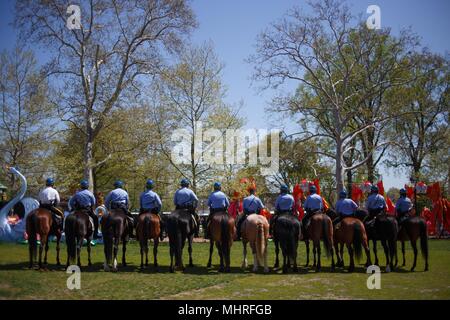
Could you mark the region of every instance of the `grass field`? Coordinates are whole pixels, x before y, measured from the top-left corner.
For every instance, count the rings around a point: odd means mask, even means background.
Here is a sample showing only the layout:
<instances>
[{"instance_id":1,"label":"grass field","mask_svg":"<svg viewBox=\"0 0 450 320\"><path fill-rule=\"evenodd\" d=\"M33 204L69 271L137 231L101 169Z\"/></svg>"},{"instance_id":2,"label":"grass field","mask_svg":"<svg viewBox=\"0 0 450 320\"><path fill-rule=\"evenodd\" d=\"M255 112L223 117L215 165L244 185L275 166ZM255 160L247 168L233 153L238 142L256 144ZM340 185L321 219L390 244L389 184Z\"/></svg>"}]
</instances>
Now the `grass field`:
<instances>
[{"instance_id":1,"label":"grass field","mask_svg":"<svg viewBox=\"0 0 450 320\"><path fill-rule=\"evenodd\" d=\"M311 269L301 268L297 274L290 273L285 275L273 270L268 274L250 272L250 268L244 271L240 268L242 256L242 244L236 241L232 248L232 273L222 274L217 272L218 257L215 251L213 259L214 268L206 269L209 243L194 243L194 267L172 274L168 271L169 259L167 242L160 245L159 256L160 271L156 273L152 266L143 271L138 268L140 262L139 247L136 242L130 243L127 258L130 266L119 268L119 273L106 273L102 270L103 254L103 245L98 245L93 248L93 267L82 267L80 290L68 290L66 284L68 276L61 267L55 266L55 244L52 242L49 254L49 271L27 270L27 245L0 243L0 299L195 299L450 299L450 240L430 240L430 272L423 272L423 260L419 255L417 271L409 272L412 261L412 252L408 244L407 249L407 266L387 274L381 273L381 290L369 290L366 286L367 276L362 265L359 265L355 272L351 274L339 269L334 272L329 271L330 260L323 258L324 266L322 272L318 273ZM300 263L303 267L305 261L305 243L300 243L299 250ZM270 267L274 262L274 247L270 242L269 253ZM83 247L82 263L87 264L87 253ZM62 261L65 261L66 254L64 245L62 251ZM380 255L381 263L384 263L384 255Z\"/></svg>"}]
</instances>

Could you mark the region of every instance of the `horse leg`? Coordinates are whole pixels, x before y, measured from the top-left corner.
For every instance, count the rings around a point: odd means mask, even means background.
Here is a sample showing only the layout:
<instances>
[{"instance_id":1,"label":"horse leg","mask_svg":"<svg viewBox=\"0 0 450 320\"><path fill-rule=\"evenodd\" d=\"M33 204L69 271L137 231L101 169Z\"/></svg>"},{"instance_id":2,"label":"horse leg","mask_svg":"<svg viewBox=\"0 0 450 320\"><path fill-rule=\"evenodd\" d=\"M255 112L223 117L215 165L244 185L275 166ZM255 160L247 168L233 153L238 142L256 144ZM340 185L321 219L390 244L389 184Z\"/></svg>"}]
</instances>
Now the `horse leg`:
<instances>
[{"instance_id":1,"label":"horse leg","mask_svg":"<svg viewBox=\"0 0 450 320\"><path fill-rule=\"evenodd\" d=\"M354 270L355 265L354 264L354 251L351 244L348 244L346 245L347 247L350 259L350 264L348 270L348 272L353 272Z\"/></svg>"},{"instance_id":2,"label":"horse leg","mask_svg":"<svg viewBox=\"0 0 450 320\"><path fill-rule=\"evenodd\" d=\"M124 267L127 266L126 259L126 250L127 240L123 239L122 242L122 264Z\"/></svg>"},{"instance_id":3,"label":"horse leg","mask_svg":"<svg viewBox=\"0 0 450 320\"><path fill-rule=\"evenodd\" d=\"M283 263L282 270L283 274L286 274L288 272L287 259L287 254L286 256L285 252L281 253L283 254Z\"/></svg>"},{"instance_id":4,"label":"horse leg","mask_svg":"<svg viewBox=\"0 0 450 320\"><path fill-rule=\"evenodd\" d=\"M331 255L331 271L334 271L335 270L335 266L334 251L335 251L332 245L330 249L331 253L330 251Z\"/></svg>"},{"instance_id":5,"label":"horse leg","mask_svg":"<svg viewBox=\"0 0 450 320\"><path fill-rule=\"evenodd\" d=\"M47 236L45 244L44 262L44 265L46 269L48 262L47 264L47 259L49 247L49 237Z\"/></svg>"},{"instance_id":6,"label":"horse leg","mask_svg":"<svg viewBox=\"0 0 450 320\"><path fill-rule=\"evenodd\" d=\"M375 259L375 260L374 264L378 266L379 264L378 256L377 255L377 244L375 239L373 239L373 251Z\"/></svg>"},{"instance_id":7,"label":"horse leg","mask_svg":"<svg viewBox=\"0 0 450 320\"><path fill-rule=\"evenodd\" d=\"M57 256L56 260L57 262L57 266L60 266L61 265L60 260L60 244L61 236L60 232L57 236L56 248Z\"/></svg>"},{"instance_id":8,"label":"horse leg","mask_svg":"<svg viewBox=\"0 0 450 320\"><path fill-rule=\"evenodd\" d=\"M316 248L313 242L313 258L314 262L313 260L313 266L311 267L315 268L316 266Z\"/></svg>"},{"instance_id":9,"label":"horse leg","mask_svg":"<svg viewBox=\"0 0 450 320\"><path fill-rule=\"evenodd\" d=\"M187 266L192 267L194 266L192 256L192 247L193 239L193 235L190 235L188 238L188 245L189 261L189 265Z\"/></svg>"},{"instance_id":10,"label":"horse leg","mask_svg":"<svg viewBox=\"0 0 450 320\"><path fill-rule=\"evenodd\" d=\"M223 253L221 249L221 244L218 242L216 242L216 245L220 259L220 263L219 272L223 272L224 270L224 260Z\"/></svg>"},{"instance_id":11,"label":"horse leg","mask_svg":"<svg viewBox=\"0 0 450 320\"><path fill-rule=\"evenodd\" d=\"M405 242L403 241L401 241L401 247L403 260L402 262L402 266L403 268L406 264L405 255Z\"/></svg>"},{"instance_id":12,"label":"horse leg","mask_svg":"<svg viewBox=\"0 0 450 320\"><path fill-rule=\"evenodd\" d=\"M143 259L144 257L144 241L142 238L140 241L140 253L141 259L140 268L143 269L144 267Z\"/></svg>"},{"instance_id":13,"label":"horse leg","mask_svg":"<svg viewBox=\"0 0 450 320\"><path fill-rule=\"evenodd\" d=\"M45 243L45 236L41 236L40 244L39 249L39 269L43 268L42 267L42 255Z\"/></svg>"},{"instance_id":14,"label":"horse leg","mask_svg":"<svg viewBox=\"0 0 450 320\"><path fill-rule=\"evenodd\" d=\"M418 251L416 241L411 240L410 242L413 249L414 256L413 265L410 271L414 271L415 267L416 267L417 257Z\"/></svg>"},{"instance_id":15,"label":"horse leg","mask_svg":"<svg viewBox=\"0 0 450 320\"><path fill-rule=\"evenodd\" d=\"M245 269L248 267L247 254L247 242L242 241L244 242L242 242L243 246L243 257L242 268Z\"/></svg>"},{"instance_id":16,"label":"horse leg","mask_svg":"<svg viewBox=\"0 0 450 320\"><path fill-rule=\"evenodd\" d=\"M390 272L391 271L390 264L391 263L390 258L389 249L386 240L382 240L382 245L385 253L386 261L386 272Z\"/></svg>"},{"instance_id":17,"label":"horse leg","mask_svg":"<svg viewBox=\"0 0 450 320\"><path fill-rule=\"evenodd\" d=\"M87 245L88 261L88 266L90 267L92 266L91 257L91 243L90 239L87 239Z\"/></svg>"},{"instance_id":18,"label":"horse leg","mask_svg":"<svg viewBox=\"0 0 450 320\"><path fill-rule=\"evenodd\" d=\"M370 266L371 265L372 265L370 253L370 251L367 241L365 241L364 240L363 245L365 251L366 257L366 265L365 263L366 268Z\"/></svg>"},{"instance_id":19,"label":"horse leg","mask_svg":"<svg viewBox=\"0 0 450 320\"><path fill-rule=\"evenodd\" d=\"M211 238L210 240L210 244L209 255L209 259L207 264L207 268L211 268L212 262L212 256L214 248L214 242Z\"/></svg>"},{"instance_id":20,"label":"horse leg","mask_svg":"<svg viewBox=\"0 0 450 320\"><path fill-rule=\"evenodd\" d=\"M252 249L253 257L253 272L257 272L258 270L258 268L259 266L256 251L254 254Z\"/></svg>"},{"instance_id":21,"label":"horse leg","mask_svg":"<svg viewBox=\"0 0 450 320\"><path fill-rule=\"evenodd\" d=\"M294 249L293 256L293 272L298 272L297 259L297 244Z\"/></svg>"},{"instance_id":22,"label":"horse leg","mask_svg":"<svg viewBox=\"0 0 450 320\"><path fill-rule=\"evenodd\" d=\"M336 266L339 267L340 267L340 263L341 259L339 252L339 245L337 241L335 241L334 244L334 249L336 253L336 257L337 261Z\"/></svg>"},{"instance_id":23,"label":"horse leg","mask_svg":"<svg viewBox=\"0 0 450 320\"><path fill-rule=\"evenodd\" d=\"M117 262L117 258L119 247L119 243L120 239L117 237L115 239L114 237L113 248L113 271L116 272L117 272L118 269L117 268L118 263Z\"/></svg>"},{"instance_id":24,"label":"horse leg","mask_svg":"<svg viewBox=\"0 0 450 320\"><path fill-rule=\"evenodd\" d=\"M276 240L274 240L275 246L275 253L276 257L275 261L274 268L279 268L279 242Z\"/></svg>"},{"instance_id":25,"label":"horse leg","mask_svg":"<svg viewBox=\"0 0 450 320\"><path fill-rule=\"evenodd\" d=\"M263 254L264 258L264 272L267 273L269 272L269 270L267 262L267 243L266 243Z\"/></svg>"},{"instance_id":26,"label":"horse leg","mask_svg":"<svg viewBox=\"0 0 450 320\"><path fill-rule=\"evenodd\" d=\"M340 260L340 265L343 269L345 266L345 264L343 258L344 260L343 256L344 258L344 243L341 243L340 246L339 250L340 252L341 262Z\"/></svg>"},{"instance_id":27,"label":"horse leg","mask_svg":"<svg viewBox=\"0 0 450 320\"><path fill-rule=\"evenodd\" d=\"M173 247L173 245L174 244L170 243L170 256L171 260L170 265L170 272L173 273L174 273L175 269L174 271L174 257L175 251Z\"/></svg>"},{"instance_id":28,"label":"horse leg","mask_svg":"<svg viewBox=\"0 0 450 320\"><path fill-rule=\"evenodd\" d=\"M157 258L159 242L159 237L156 237L154 240L153 252L154 262L154 267L157 271L158 269L158 263ZM148 254L148 249L147 252Z\"/></svg>"},{"instance_id":29,"label":"horse leg","mask_svg":"<svg viewBox=\"0 0 450 320\"><path fill-rule=\"evenodd\" d=\"M79 239L79 241L77 245L77 263L80 268L81 268L81 251L83 243L83 239L82 235Z\"/></svg>"},{"instance_id":30,"label":"horse leg","mask_svg":"<svg viewBox=\"0 0 450 320\"><path fill-rule=\"evenodd\" d=\"M316 271L320 271L321 269L321 251L320 240L316 242L318 243L314 245L317 246L317 251L316 249L317 255L317 262Z\"/></svg>"},{"instance_id":31,"label":"horse leg","mask_svg":"<svg viewBox=\"0 0 450 320\"><path fill-rule=\"evenodd\" d=\"M310 253L309 240L305 240L306 250L306 257L307 255L306 260L307 258L306 262L305 267L308 267L309 265L309 259Z\"/></svg>"}]
</instances>

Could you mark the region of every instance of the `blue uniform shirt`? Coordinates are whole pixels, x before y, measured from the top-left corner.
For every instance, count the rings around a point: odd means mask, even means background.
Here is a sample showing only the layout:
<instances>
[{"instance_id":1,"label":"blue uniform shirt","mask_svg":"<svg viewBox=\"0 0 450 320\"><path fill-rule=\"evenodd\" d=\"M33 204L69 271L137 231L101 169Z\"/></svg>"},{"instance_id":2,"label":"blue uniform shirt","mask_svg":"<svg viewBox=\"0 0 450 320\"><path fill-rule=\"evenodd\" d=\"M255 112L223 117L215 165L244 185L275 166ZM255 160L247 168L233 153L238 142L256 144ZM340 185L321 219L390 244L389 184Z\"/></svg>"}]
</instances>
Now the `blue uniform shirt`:
<instances>
[{"instance_id":1,"label":"blue uniform shirt","mask_svg":"<svg viewBox=\"0 0 450 320\"><path fill-rule=\"evenodd\" d=\"M281 211L289 211L293 209L294 205L294 199L292 195L288 194L280 194L277 198L275 204L275 206L276 210Z\"/></svg>"},{"instance_id":2,"label":"blue uniform shirt","mask_svg":"<svg viewBox=\"0 0 450 320\"><path fill-rule=\"evenodd\" d=\"M323 208L323 203L322 198L320 195L316 194L313 194L308 196L304 204L304 208L306 209L315 210L322 210Z\"/></svg>"},{"instance_id":3,"label":"blue uniform shirt","mask_svg":"<svg viewBox=\"0 0 450 320\"><path fill-rule=\"evenodd\" d=\"M91 207L95 206L96 201L94 195L89 190L85 189L85 190L78 191L74 196L70 198L69 203L69 205L72 209L76 207L76 203L79 207Z\"/></svg>"},{"instance_id":4,"label":"blue uniform shirt","mask_svg":"<svg viewBox=\"0 0 450 320\"><path fill-rule=\"evenodd\" d=\"M221 209L229 206L229 201L226 195L221 191L214 191L209 195L207 204L209 208L216 209Z\"/></svg>"},{"instance_id":5,"label":"blue uniform shirt","mask_svg":"<svg viewBox=\"0 0 450 320\"><path fill-rule=\"evenodd\" d=\"M411 210L413 206L411 201L409 198L405 197L400 197L397 201L395 206L397 211L402 212L400 213L405 213Z\"/></svg>"},{"instance_id":6,"label":"blue uniform shirt","mask_svg":"<svg viewBox=\"0 0 450 320\"><path fill-rule=\"evenodd\" d=\"M253 212L257 212L263 208L264 206L262 202L259 198L254 195L251 195L243 199L243 209L246 211Z\"/></svg>"},{"instance_id":7,"label":"blue uniform shirt","mask_svg":"<svg viewBox=\"0 0 450 320\"><path fill-rule=\"evenodd\" d=\"M141 193L140 198L140 207L143 209L150 210L156 208L161 209L162 205L162 203L158 194L153 191L149 189Z\"/></svg>"},{"instance_id":8,"label":"blue uniform shirt","mask_svg":"<svg viewBox=\"0 0 450 320\"><path fill-rule=\"evenodd\" d=\"M128 207L129 202L129 198L128 193L124 190L120 188L115 188L117 189L112 190L107 196L105 200L105 204L108 209L111 209L111 203L121 203Z\"/></svg>"},{"instance_id":9,"label":"blue uniform shirt","mask_svg":"<svg viewBox=\"0 0 450 320\"><path fill-rule=\"evenodd\" d=\"M339 199L336 203L336 212L343 215L352 215L358 207L358 205L351 199L345 198L347 199Z\"/></svg>"},{"instance_id":10,"label":"blue uniform shirt","mask_svg":"<svg viewBox=\"0 0 450 320\"><path fill-rule=\"evenodd\" d=\"M174 197L174 204L177 206L187 206L192 205L196 206L198 201L197 197L193 191L186 187L182 187L175 192Z\"/></svg>"},{"instance_id":11,"label":"blue uniform shirt","mask_svg":"<svg viewBox=\"0 0 450 320\"><path fill-rule=\"evenodd\" d=\"M384 209L386 208L386 204L385 200L383 196L379 194L372 194L368 196L366 204L366 207L368 210L373 209Z\"/></svg>"}]
</instances>

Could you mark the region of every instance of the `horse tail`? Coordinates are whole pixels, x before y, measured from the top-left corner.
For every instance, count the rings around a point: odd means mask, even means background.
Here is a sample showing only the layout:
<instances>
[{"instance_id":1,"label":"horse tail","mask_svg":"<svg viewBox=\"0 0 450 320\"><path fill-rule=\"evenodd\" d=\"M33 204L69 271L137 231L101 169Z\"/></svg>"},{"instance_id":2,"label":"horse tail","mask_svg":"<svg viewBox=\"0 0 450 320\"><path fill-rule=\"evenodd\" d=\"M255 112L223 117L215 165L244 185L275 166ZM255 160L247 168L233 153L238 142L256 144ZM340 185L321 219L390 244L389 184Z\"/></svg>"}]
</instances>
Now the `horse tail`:
<instances>
[{"instance_id":1,"label":"horse tail","mask_svg":"<svg viewBox=\"0 0 450 320\"><path fill-rule=\"evenodd\" d=\"M428 258L428 246L427 227L425 221L422 219L420 219L420 242L422 257L427 260Z\"/></svg>"},{"instance_id":2,"label":"horse tail","mask_svg":"<svg viewBox=\"0 0 450 320\"><path fill-rule=\"evenodd\" d=\"M76 239L75 232L76 220L74 215L69 215L65 222L65 235L67 248L68 258L69 261L72 261L76 259Z\"/></svg>"},{"instance_id":3,"label":"horse tail","mask_svg":"<svg viewBox=\"0 0 450 320\"><path fill-rule=\"evenodd\" d=\"M362 232L361 225L358 223L354 223L353 243L353 246L355 254L356 260L359 261L362 255Z\"/></svg>"},{"instance_id":4,"label":"horse tail","mask_svg":"<svg viewBox=\"0 0 450 320\"><path fill-rule=\"evenodd\" d=\"M180 221L178 218L175 223L176 223L176 227L174 231L175 241L175 247L176 261L176 265L179 267L181 267L182 261L182 249L183 241L181 231L181 226Z\"/></svg>"},{"instance_id":5,"label":"horse tail","mask_svg":"<svg viewBox=\"0 0 450 320\"><path fill-rule=\"evenodd\" d=\"M256 254L259 265L263 265L263 255L265 248L265 244L264 227L261 221L257 223L256 242Z\"/></svg>"},{"instance_id":6,"label":"horse tail","mask_svg":"<svg viewBox=\"0 0 450 320\"><path fill-rule=\"evenodd\" d=\"M228 226L229 219L228 215L223 215L223 217L221 221L221 241L222 253L227 257L229 253L229 246L230 238Z\"/></svg>"},{"instance_id":7,"label":"horse tail","mask_svg":"<svg viewBox=\"0 0 450 320\"><path fill-rule=\"evenodd\" d=\"M151 223L150 219L147 215L144 217L143 226L143 231L142 229L143 235L143 239L141 239L145 241L150 238L149 237L150 223Z\"/></svg>"},{"instance_id":8,"label":"horse tail","mask_svg":"<svg viewBox=\"0 0 450 320\"><path fill-rule=\"evenodd\" d=\"M325 251L327 258L330 257L332 248L332 244L330 241L330 220L328 219L327 218L326 214L322 220L323 240Z\"/></svg>"}]
</instances>

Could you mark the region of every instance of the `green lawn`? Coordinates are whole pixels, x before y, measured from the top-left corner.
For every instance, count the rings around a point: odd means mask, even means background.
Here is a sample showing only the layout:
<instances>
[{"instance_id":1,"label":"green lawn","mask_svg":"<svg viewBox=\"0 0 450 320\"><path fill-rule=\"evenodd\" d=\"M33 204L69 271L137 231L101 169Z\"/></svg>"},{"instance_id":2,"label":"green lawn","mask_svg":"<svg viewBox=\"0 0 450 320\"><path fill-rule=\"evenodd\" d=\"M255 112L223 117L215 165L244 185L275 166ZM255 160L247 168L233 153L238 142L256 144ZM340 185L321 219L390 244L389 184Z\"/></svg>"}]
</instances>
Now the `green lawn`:
<instances>
[{"instance_id":1,"label":"green lawn","mask_svg":"<svg viewBox=\"0 0 450 320\"><path fill-rule=\"evenodd\" d=\"M423 272L423 260L419 255L417 272L408 272L412 262L412 252L408 244L407 249L407 266L390 273L381 273L381 290L369 290L366 286L367 276L361 264L352 274L342 270L329 272L330 260L323 258L323 271L318 273L310 269L300 268L300 273L283 275L280 271L272 271L268 274L250 272L250 268L244 271L240 268L242 256L242 244L236 241L232 248L232 272L228 274L221 274L217 272L218 257L216 251L213 260L214 268L209 270L206 266L209 243L194 243L194 268L187 268L185 272L169 273L168 267L169 263L168 244L160 245L159 256L160 271L156 273L152 266L143 271L139 270L140 257L138 244L134 241L129 247L127 258L130 266L119 268L119 273L106 273L102 270L103 254L103 245L98 245L93 248L93 267L82 269L80 290L68 290L66 284L68 276L61 267L55 267L55 244L52 242L49 254L49 271L27 270L27 245L0 243L0 299L195 299L450 299L450 240L430 240L430 271ZM305 247L302 241L299 247L300 265L305 264ZM269 253L269 265L274 266L274 247L270 242ZM82 263L87 264L85 247L83 248ZM65 261L66 254L64 245L62 251L62 261ZM381 263L384 263L384 255L380 255ZM250 255L249 264L253 263Z\"/></svg>"}]
</instances>

